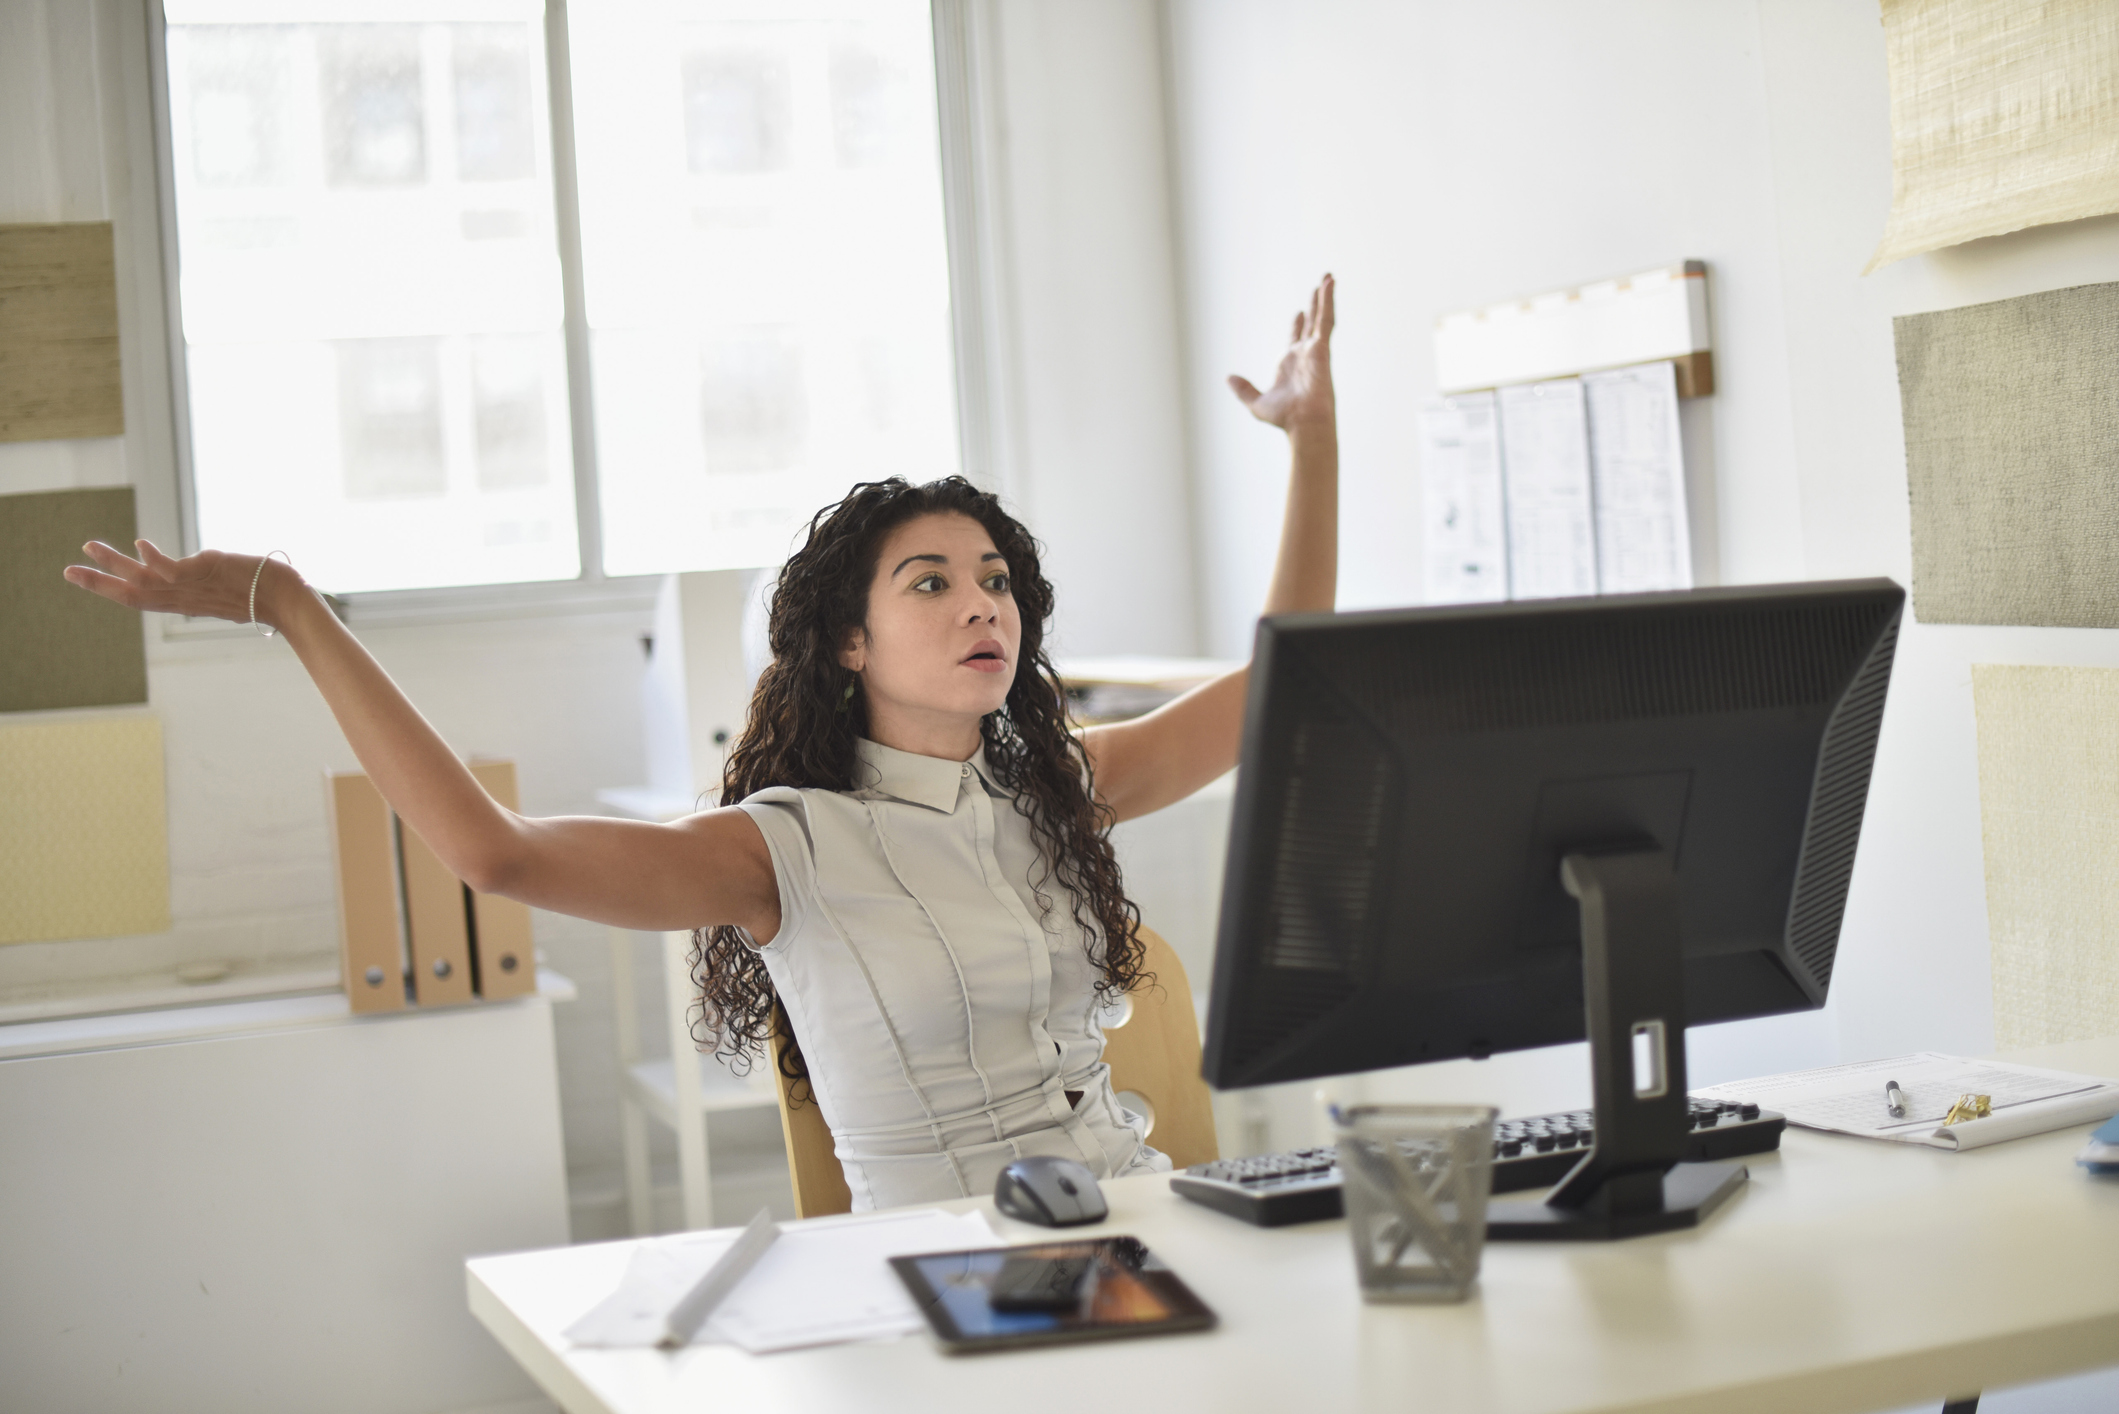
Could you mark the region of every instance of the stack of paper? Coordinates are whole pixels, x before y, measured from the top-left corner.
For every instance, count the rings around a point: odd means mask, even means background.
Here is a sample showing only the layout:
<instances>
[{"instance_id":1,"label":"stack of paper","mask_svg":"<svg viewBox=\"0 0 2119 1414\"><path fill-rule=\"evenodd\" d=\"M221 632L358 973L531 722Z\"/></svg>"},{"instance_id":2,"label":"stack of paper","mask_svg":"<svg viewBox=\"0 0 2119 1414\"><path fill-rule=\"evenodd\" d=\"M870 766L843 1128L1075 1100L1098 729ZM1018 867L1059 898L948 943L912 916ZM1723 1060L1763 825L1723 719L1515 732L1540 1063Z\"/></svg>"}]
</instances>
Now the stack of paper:
<instances>
[{"instance_id":1,"label":"stack of paper","mask_svg":"<svg viewBox=\"0 0 2119 1414\"><path fill-rule=\"evenodd\" d=\"M980 1213L954 1215L929 1210L788 1227L756 1263L696 1337L695 1343L721 1341L757 1353L856 1340L894 1337L921 1329L925 1322L886 1260L893 1256L996 1246L997 1238ZM670 1312L739 1236L737 1228L647 1241L637 1249L618 1288L565 1332L576 1345L596 1347L651 1347L662 1338Z\"/></svg>"},{"instance_id":2,"label":"stack of paper","mask_svg":"<svg viewBox=\"0 0 2119 1414\"><path fill-rule=\"evenodd\" d=\"M1708 1098L1753 1102L1784 1113L1791 1124L1879 1139L1962 1150L2110 1118L2119 1112L2119 1084L2098 1078L2005 1063L1967 1059L1936 1053L1919 1053L1911 1056L1843 1065L1701 1089L1695 1093ZM1990 1096L1992 1115L1945 1126L1942 1121L1958 1098L1966 1093ZM1885 1084L1895 1081L1909 1099L1904 1116L1890 1115L1885 1099Z\"/></svg>"}]
</instances>

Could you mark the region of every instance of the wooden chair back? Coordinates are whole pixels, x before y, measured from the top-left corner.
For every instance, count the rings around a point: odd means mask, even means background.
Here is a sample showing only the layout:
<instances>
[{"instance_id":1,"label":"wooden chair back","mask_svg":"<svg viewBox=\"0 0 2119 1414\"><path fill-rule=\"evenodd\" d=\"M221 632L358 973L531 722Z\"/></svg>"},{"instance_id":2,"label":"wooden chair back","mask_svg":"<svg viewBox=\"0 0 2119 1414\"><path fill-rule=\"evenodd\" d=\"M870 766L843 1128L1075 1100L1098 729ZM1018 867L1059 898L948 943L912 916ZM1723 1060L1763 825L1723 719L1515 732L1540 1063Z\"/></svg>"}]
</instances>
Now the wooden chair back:
<instances>
[{"instance_id":1,"label":"wooden chair back","mask_svg":"<svg viewBox=\"0 0 2119 1414\"><path fill-rule=\"evenodd\" d=\"M1164 938L1144 927L1139 935L1146 949L1145 967L1157 976L1157 986L1128 995L1124 1018L1105 1022L1105 1061L1111 1066L1113 1087L1128 1108L1145 1113L1150 1122L1149 1141L1180 1169L1219 1157L1209 1088L1201 1077L1201 1042L1190 986L1181 961ZM776 1064L781 1035L776 1030L772 1063L797 1213L804 1218L849 1212L852 1203L830 1132L806 1086L800 1106L794 1105L790 1082Z\"/></svg>"},{"instance_id":2,"label":"wooden chair back","mask_svg":"<svg viewBox=\"0 0 2119 1414\"><path fill-rule=\"evenodd\" d=\"M767 1062L772 1065L797 1215L803 1219L851 1212L851 1194L835 1152L833 1137L806 1082L790 1081L778 1064L778 1054L785 1038L781 1025L776 1025ZM792 1092L798 1085L803 1095L798 1106ZM784 1024L784 1010L776 1014Z\"/></svg>"},{"instance_id":3,"label":"wooden chair back","mask_svg":"<svg viewBox=\"0 0 2119 1414\"><path fill-rule=\"evenodd\" d=\"M1129 994L1130 1016L1116 1025L1106 1019L1104 1060L1111 1066L1111 1083L1126 1108L1142 1112L1134 1097L1146 1102L1150 1144L1170 1157L1176 1170L1219 1158L1210 1089L1201 1075L1201 1041L1192 992L1182 963L1168 941L1144 926L1138 934L1145 947L1144 967L1157 978L1155 986Z\"/></svg>"}]
</instances>

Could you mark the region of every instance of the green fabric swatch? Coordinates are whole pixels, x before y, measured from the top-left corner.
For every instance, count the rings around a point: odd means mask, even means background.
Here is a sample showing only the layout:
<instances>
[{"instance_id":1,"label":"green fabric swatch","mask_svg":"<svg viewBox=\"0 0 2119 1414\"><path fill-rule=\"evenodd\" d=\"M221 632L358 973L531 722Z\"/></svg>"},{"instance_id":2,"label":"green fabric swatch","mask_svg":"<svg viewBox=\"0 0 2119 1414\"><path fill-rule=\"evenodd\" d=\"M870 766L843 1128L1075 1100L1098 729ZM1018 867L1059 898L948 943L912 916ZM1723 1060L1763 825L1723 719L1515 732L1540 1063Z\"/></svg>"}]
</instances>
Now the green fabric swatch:
<instances>
[{"instance_id":1,"label":"green fabric swatch","mask_svg":"<svg viewBox=\"0 0 2119 1414\"><path fill-rule=\"evenodd\" d=\"M66 583L61 574L69 564L86 563L81 546L94 538L130 552L136 531L133 489L126 487L0 496L0 713L144 703L148 698L142 614Z\"/></svg>"}]
</instances>

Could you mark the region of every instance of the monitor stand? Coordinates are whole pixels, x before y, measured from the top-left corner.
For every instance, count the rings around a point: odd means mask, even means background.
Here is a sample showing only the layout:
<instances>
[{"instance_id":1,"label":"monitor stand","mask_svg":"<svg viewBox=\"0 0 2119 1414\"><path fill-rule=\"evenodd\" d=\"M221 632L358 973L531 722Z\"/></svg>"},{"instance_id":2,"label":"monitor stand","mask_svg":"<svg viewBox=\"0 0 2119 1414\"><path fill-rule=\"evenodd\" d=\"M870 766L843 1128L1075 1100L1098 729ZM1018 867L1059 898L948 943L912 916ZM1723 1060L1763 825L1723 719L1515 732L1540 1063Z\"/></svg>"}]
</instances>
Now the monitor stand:
<instances>
[{"instance_id":1,"label":"monitor stand","mask_svg":"<svg viewBox=\"0 0 2119 1414\"><path fill-rule=\"evenodd\" d=\"M1606 1240L1694 1226L1748 1181L1748 1169L1737 1163L1682 1163L1689 1131L1683 1016L1683 963L1676 874L1669 856L1659 846L1622 851L1569 853L1560 865L1563 884L1580 903L1584 962L1586 1027L1592 1058L1595 1138L1593 1148L1544 1201L1500 1200L1489 1204L1488 1237L1499 1240Z\"/></svg>"}]
</instances>

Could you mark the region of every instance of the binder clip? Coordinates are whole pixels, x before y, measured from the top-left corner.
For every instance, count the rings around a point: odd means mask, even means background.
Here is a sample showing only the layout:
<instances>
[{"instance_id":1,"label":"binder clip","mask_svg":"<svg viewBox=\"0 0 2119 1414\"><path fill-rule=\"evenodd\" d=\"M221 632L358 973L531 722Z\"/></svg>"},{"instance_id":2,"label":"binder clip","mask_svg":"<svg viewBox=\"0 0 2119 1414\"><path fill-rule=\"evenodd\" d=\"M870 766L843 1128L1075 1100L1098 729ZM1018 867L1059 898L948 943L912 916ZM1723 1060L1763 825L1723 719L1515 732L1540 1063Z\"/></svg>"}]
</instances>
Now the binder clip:
<instances>
[{"instance_id":1,"label":"binder clip","mask_svg":"<svg viewBox=\"0 0 2119 1414\"><path fill-rule=\"evenodd\" d=\"M1991 1113L1990 1096L1979 1094L1963 1094L1955 1102L1942 1122L1945 1127L1973 1119L1989 1117Z\"/></svg>"}]
</instances>

